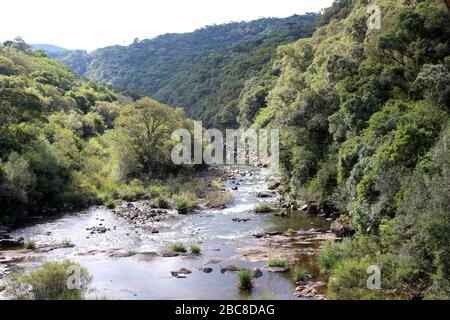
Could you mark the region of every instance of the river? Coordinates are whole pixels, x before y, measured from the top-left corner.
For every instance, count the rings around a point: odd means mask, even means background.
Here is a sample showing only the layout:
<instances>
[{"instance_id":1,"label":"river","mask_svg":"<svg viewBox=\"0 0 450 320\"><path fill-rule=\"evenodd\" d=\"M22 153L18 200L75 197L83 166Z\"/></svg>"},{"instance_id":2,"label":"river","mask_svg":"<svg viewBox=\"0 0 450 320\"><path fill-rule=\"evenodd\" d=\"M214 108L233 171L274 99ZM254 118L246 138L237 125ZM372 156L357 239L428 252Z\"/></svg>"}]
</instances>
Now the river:
<instances>
[{"instance_id":1,"label":"river","mask_svg":"<svg viewBox=\"0 0 450 320\"><path fill-rule=\"evenodd\" d=\"M269 258L287 255L294 264L301 265L308 269L311 281L321 281L317 266L317 250L322 241L315 240L308 241L308 235L294 238L283 235L258 238L253 235L269 232L285 232L289 229L304 231L313 229L325 233L330 224L322 217L312 216L300 211L286 211L286 215L281 215L281 209L274 213L258 214L252 211L258 202L277 201L277 194L268 199L257 198L257 193L267 191L267 169L243 166L236 168L246 175L225 181L224 187L233 194L233 199L226 209L220 210L203 209L187 215L176 215L157 223L159 233L152 234L136 227L127 220L122 218L105 207L94 207L83 211L68 213L12 231L12 238L33 239L38 244L57 244L68 239L75 247L57 249L11 263L2 263L11 272L25 273L41 266L42 262L71 259L86 267L93 277L86 298L129 299L228 299L257 298L264 294L280 299L299 299L293 295L296 285L290 278L289 273L276 273L264 269ZM254 288L249 292L242 292L237 286L237 272L221 272L221 268L234 264L241 267L258 268L262 269L262 276L254 279ZM198 242L203 250L199 256L185 255L174 257L162 257L159 253L176 241L189 245ZM193 272L185 278L174 278L170 272L185 268ZM100 224L111 230L101 234L92 234L87 229ZM234 218L251 219L246 222L233 222ZM114 252L130 252L119 258ZM212 268L212 272L206 274L203 268ZM237 191L232 189L239 183Z\"/></svg>"}]
</instances>

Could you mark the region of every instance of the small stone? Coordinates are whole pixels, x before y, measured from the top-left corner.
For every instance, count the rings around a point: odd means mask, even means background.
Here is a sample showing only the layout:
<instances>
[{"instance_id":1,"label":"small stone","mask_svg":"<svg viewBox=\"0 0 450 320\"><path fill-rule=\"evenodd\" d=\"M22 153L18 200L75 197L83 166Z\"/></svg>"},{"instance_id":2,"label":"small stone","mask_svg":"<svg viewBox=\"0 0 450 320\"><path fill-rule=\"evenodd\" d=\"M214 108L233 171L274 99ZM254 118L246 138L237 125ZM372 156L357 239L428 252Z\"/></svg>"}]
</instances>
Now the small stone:
<instances>
[{"instance_id":1,"label":"small stone","mask_svg":"<svg viewBox=\"0 0 450 320\"><path fill-rule=\"evenodd\" d=\"M262 277L263 275L262 271L258 268L254 268L256 269L253 269L253 277L256 278Z\"/></svg>"}]
</instances>

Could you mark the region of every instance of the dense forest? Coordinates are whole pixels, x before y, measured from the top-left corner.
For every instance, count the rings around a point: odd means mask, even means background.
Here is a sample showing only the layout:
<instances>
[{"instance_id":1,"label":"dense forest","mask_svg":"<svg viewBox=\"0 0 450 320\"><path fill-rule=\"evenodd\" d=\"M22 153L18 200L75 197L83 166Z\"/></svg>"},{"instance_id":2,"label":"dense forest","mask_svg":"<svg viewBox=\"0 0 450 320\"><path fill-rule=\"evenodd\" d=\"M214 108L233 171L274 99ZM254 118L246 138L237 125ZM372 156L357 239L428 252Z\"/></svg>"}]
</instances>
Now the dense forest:
<instances>
[{"instance_id":1,"label":"dense forest","mask_svg":"<svg viewBox=\"0 0 450 320\"><path fill-rule=\"evenodd\" d=\"M129 46L116 46L99 49L89 53L80 50L51 53L51 56L59 59L78 73L96 81L112 86L117 90L135 98L145 95L150 95L159 101L174 106L183 108L188 116L202 120L207 126L228 127L237 127L236 116L241 108L252 108L251 113L255 114L259 107L264 106L265 93L272 87L277 71L270 67L278 45L288 43L312 34L317 16L313 14L300 16L296 15L284 19L266 18L248 22L238 22L222 25L208 26L191 33L162 35L150 40L137 40ZM258 95L257 101L248 101L250 91ZM242 117L243 123L248 124L249 119Z\"/></svg>"},{"instance_id":2,"label":"dense forest","mask_svg":"<svg viewBox=\"0 0 450 320\"><path fill-rule=\"evenodd\" d=\"M167 172L177 173L181 168L172 164L170 154L173 145L169 134L177 128L193 129L193 123L185 118L182 110L171 108L147 97L135 101L112 91L96 83L83 79L55 60L47 57L43 51L33 52L23 39L6 42L0 49L0 110L1 114L0 151L0 201L1 205L0 222L13 221L18 218L51 210L72 208L98 203L110 203L118 199L132 200L148 192L149 180L159 178L163 174L167 179Z\"/></svg>"},{"instance_id":3,"label":"dense forest","mask_svg":"<svg viewBox=\"0 0 450 320\"><path fill-rule=\"evenodd\" d=\"M151 40L136 41L128 47L114 46L92 52L70 51L52 54L90 81L79 76L41 51L33 51L20 39L4 43L0 50L0 101L1 105L0 160L0 200L3 208L0 220L7 221L33 210L54 206L106 203L122 197L130 199L147 191L153 180L168 172L177 172L169 159L172 143L166 133L180 126L192 131L192 122L183 115L203 120L206 126L232 127L279 128L281 133L281 164L284 190L295 201L307 203L316 211L335 215L353 234L341 242L327 243L321 250L319 261L322 274L328 279L328 299L450 299L450 71L450 11L443 0L386 0L370 1L381 8L381 30L368 28L368 0L337 0L319 15L294 16L286 19L263 19L248 23L237 23L204 28L193 33L164 35ZM367 268L371 264L382 268L382 290L366 290ZM175 109L152 99L185 109Z\"/></svg>"},{"instance_id":4,"label":"dense forest","mask_svg":"<svg viewBox=\"0 0 450 320\"><path fill-rule=\"evenodd\" d=\"M326 246L322 252L320 263L323 272L329 276L329 297L349 299L374 298L422 298L449 297L450 261L450 119L450 13L443 1L433 0L399 1L375 1L381 8L382 30L367 30L367 1L347 1L341 0L325 11L313 36L279 48L279 57L276 63L282 70L276 84L269 94L266 107L259 112L254 123L255 127L281 127L281 159L288 188L293 196L314 203L319 210L341 213L340 220L355 230L356 234L352 240ZM365 271L368 265L382 265L383 290L372 292L362 289L366 280Z\"/></svg>"}]
</instances>

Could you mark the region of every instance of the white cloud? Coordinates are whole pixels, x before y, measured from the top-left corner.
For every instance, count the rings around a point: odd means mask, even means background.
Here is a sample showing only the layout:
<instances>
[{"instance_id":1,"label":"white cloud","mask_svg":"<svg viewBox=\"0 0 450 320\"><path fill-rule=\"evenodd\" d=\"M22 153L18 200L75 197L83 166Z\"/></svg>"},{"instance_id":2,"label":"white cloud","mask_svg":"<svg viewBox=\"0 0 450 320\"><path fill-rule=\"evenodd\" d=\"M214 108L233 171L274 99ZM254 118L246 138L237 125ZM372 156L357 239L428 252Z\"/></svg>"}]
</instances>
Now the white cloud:
<instances>
[{"instance_id":1,"label":"white cloud","mask_svg":"<svg viewBox=\"0 0 450 320\"><path fill-rule=\"evenodd\" d=\"M81 48L90 50L100 47L117 44L128 44L136 37L143 39L170 32L189 32L206 25L226 23L231 21L252 20L261 17L286 17L296 13L315 12L331 4L333 0L189 0L47 0L7 0L1 3L0 36L1 40L11 39L16 36L22 36L28 43L49 43L72 49Z\"/></svg>"}]
</instances>

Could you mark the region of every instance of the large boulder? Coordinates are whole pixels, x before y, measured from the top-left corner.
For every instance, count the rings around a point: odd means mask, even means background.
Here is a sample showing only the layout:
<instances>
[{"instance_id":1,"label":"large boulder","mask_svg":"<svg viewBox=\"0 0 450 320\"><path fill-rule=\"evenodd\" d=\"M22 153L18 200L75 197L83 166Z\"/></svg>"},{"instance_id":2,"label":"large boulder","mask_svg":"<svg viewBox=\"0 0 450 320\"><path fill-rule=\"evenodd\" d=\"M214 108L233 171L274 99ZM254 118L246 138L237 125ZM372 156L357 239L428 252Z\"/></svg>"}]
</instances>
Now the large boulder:
<instances>
[{"instance_id":1,"label":"large boulder","mask_svg":"<svg viewBox=\"0 0 450 320\"><path fill-rule=\"evenodd\" d=\"M176 271L171 271L172 276L178 278L185 278L187 274L191 274L192 272L189 270L185 268L181 268L180 270Z\"/></svg>"},{"instance_id":2,"label":"large boulder","mask_svg":"<svg viewBox=\"0 0 450 320\"><path fill-rule=\"evenodd\" d=\"M350 228L340 221L338 220L336 220L331 223L330 230L338 237L350 237L354 235L355 231Z\"/></svg>"}]
</instances>

